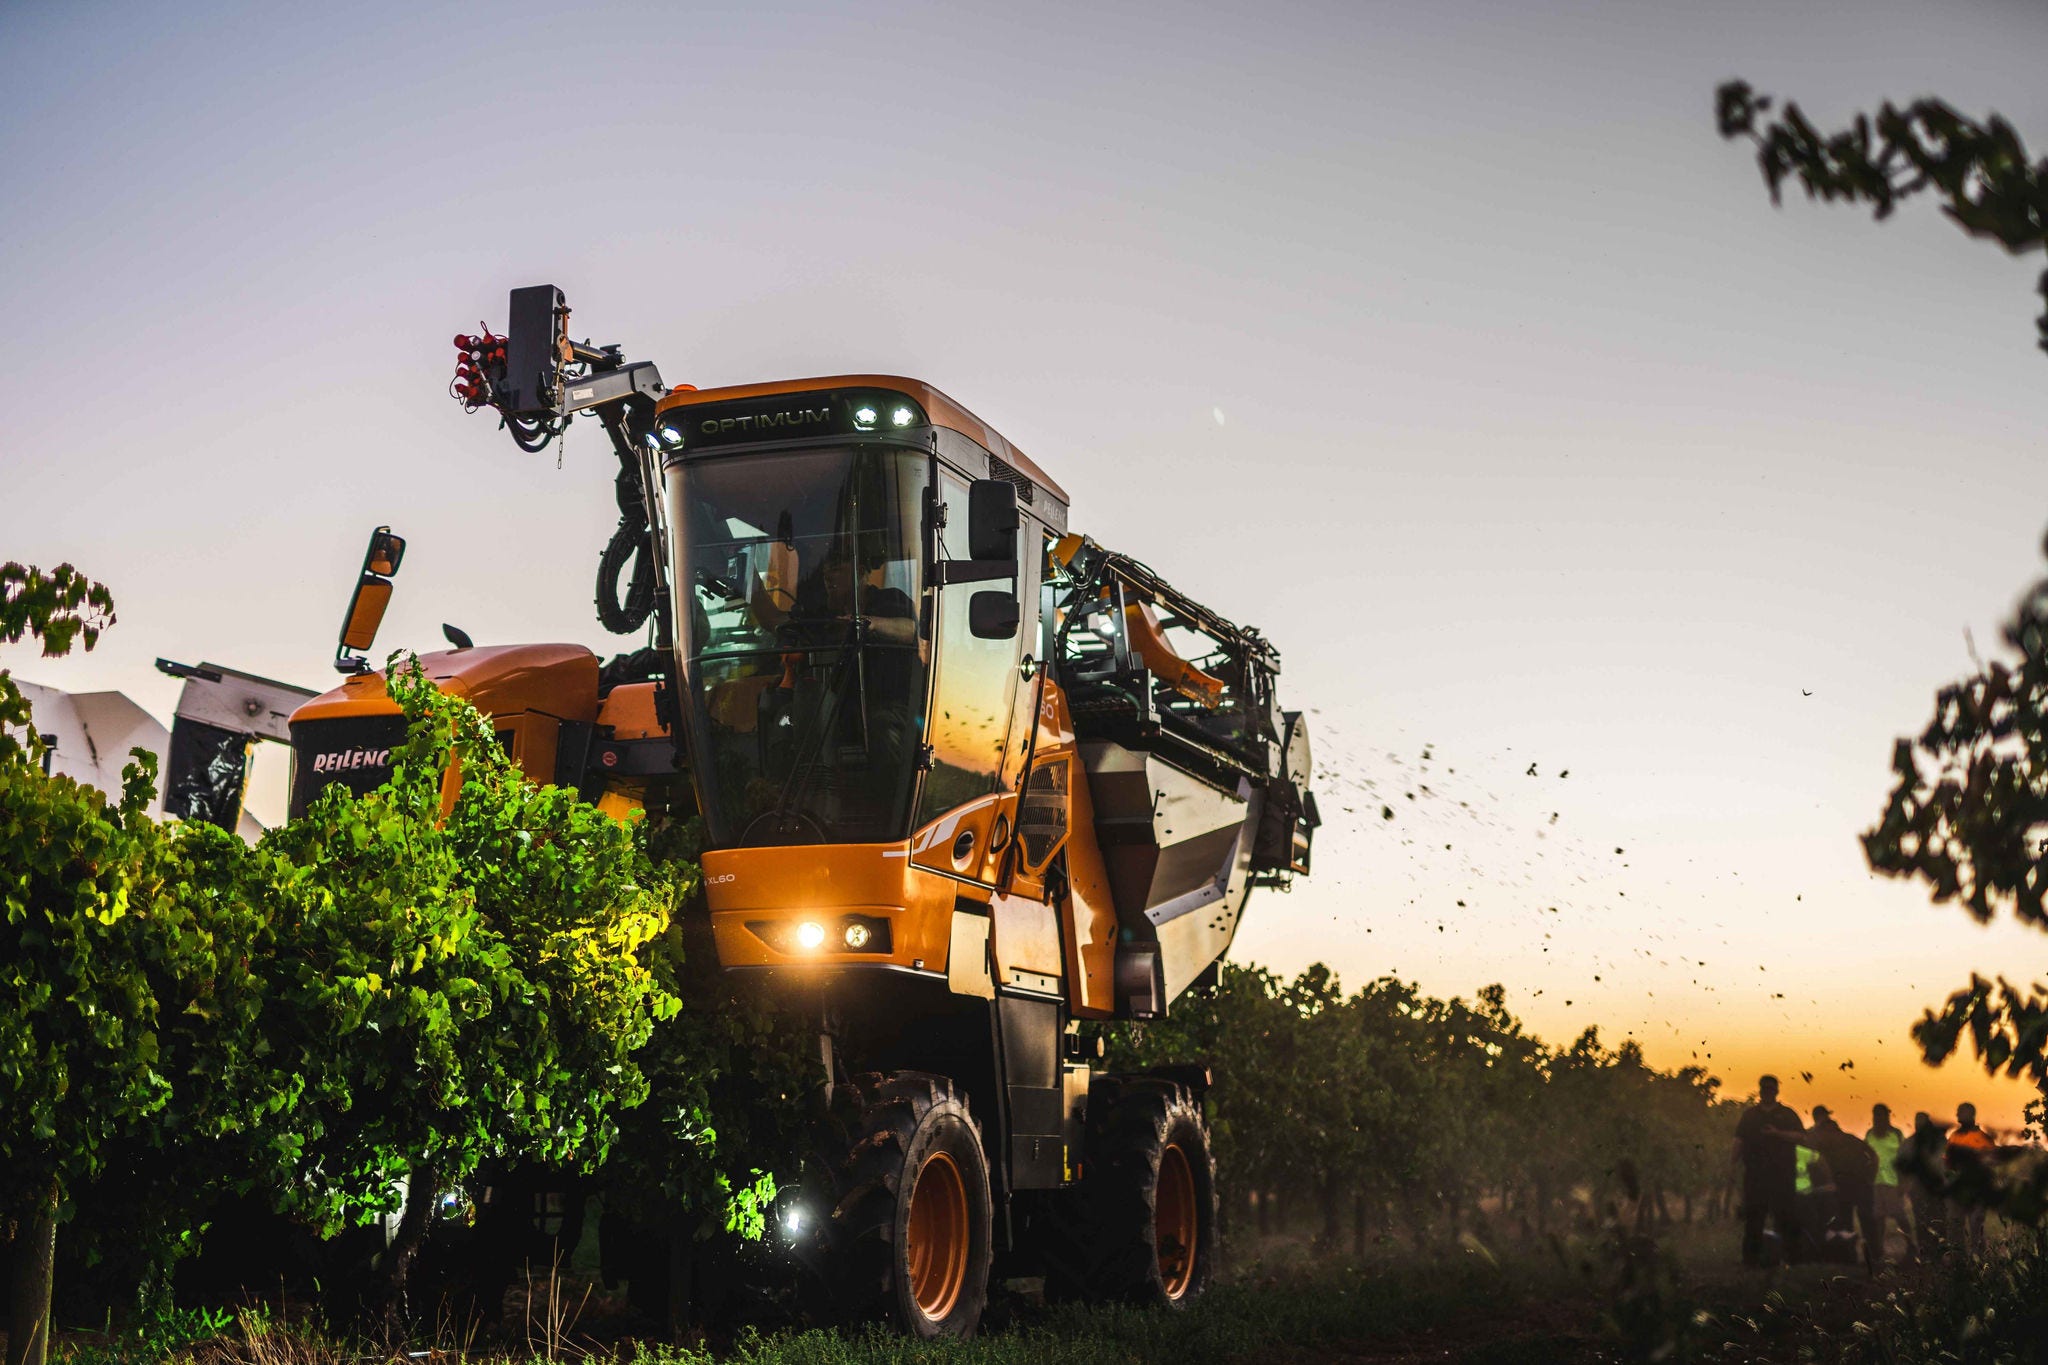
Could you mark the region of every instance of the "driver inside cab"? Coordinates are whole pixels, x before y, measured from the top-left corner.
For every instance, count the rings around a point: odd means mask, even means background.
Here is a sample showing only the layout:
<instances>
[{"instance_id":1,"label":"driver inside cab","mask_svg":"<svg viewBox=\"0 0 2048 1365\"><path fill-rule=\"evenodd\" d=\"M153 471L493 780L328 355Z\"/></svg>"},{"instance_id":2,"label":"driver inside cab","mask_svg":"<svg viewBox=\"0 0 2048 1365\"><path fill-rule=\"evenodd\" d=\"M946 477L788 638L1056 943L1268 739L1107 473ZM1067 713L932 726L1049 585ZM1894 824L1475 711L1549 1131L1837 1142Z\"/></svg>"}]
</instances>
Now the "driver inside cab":
<instances>
[{"instance_id":1,"label":"driver inside cab","mask_svg":"<svg viewBox=\"0 0 2048 1365\"><path fill-rule=\"evenodd\" d=\"M850 622L863 621L868 642L908 646L917 639L917 605L908 593L887 583L884 563L862 571L853 541L835 540L818 570L799 579L791 616Z\"/></svg>"}]
</instances>

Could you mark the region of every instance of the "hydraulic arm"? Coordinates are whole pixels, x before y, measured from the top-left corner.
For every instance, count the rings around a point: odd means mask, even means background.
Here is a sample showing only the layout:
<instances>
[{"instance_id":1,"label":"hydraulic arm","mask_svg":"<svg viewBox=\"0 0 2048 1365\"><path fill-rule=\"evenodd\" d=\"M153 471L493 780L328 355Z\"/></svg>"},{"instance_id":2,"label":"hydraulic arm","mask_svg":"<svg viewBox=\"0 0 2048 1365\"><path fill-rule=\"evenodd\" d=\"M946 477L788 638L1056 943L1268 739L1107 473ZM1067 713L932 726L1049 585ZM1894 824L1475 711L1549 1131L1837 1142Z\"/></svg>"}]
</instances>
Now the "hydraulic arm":
<instances>
[{"instance_id":1,"label":"hydraulic arm","mask_svg":"<svg viewBox=\"0 0 2048 1365\"><path fill-rule=\"evenodd\" d=\"M449 392L469 410L494 409L520 449L536 453L562 434L577 414L591 414L603 425L620 463L615 490L621 521L601 557L596 595L599 619L612 634L630 634L656 617L656 650L666 651L673 642L673 618L668 606L658 503L659 473L649 438L656 402L668 392L653 361L626 361L619 346L572 341L568 334L569 309L556 286L540 285L511 290L506 334L497 336L485 324L477 334L454 337L459 363Z\"/></svg>"}]
</instances>

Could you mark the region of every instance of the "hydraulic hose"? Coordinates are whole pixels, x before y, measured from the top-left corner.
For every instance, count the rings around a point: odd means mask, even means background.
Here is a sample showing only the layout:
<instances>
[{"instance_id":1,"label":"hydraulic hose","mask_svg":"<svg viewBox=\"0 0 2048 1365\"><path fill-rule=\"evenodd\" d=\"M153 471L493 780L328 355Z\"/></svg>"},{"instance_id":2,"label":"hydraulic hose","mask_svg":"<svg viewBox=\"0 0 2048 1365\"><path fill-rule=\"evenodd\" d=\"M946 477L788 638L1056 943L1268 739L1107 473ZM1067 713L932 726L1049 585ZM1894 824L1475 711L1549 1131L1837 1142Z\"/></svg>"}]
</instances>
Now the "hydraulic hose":
<instances>
[{"instance_id":1,"label":"hydraulic hose","mask_svg":"<svg viewBox=\"0 0 2048 1365\"><path fill-rule=\"evenodd\" d=\"M529 453L536 453L545 448L559 431L559 426L542 420L506 417L505 422L518 448Z\"/></svg>"},{"instance_id":2,"label":"hydraulic hose","mask_svg":"<svg viewBox=\"0 0 2048 1365\"><path fill-rule=\"evenodd\" d=\"M630 634L643 627L655 606L656 588L651 534L643 521L622 518L601 556L597 575L595 605L600 623L612 634ZM625 579L628 560L632 563L630 579ZM626 580L623 595L620 581Z\"/></svg>"}]
</instances>

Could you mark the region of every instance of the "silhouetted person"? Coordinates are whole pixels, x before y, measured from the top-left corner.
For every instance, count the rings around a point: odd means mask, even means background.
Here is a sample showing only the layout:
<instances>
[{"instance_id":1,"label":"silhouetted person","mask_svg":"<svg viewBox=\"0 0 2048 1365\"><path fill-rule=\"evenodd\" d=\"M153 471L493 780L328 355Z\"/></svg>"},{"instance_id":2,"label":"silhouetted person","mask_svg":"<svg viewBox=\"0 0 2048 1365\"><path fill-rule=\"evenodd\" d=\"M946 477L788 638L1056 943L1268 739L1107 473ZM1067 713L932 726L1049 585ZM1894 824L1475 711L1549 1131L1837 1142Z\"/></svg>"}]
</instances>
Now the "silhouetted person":
<instances>
[{"instance_id":1,"label":"silhouetted person","mask_svg":"<svg viewBox=\"0 0 2048 1365\"><path fill-rule=\"evenodd\" d=\"M1882 1262L1882 1233L1875 1227L1873 1192L1878 1170L1878 1156L1864 1140L1842 1129L1824 1106L1816 1106L1807 1143L1824 1158L1833 1176L1835 1206L1828 1225L1852 1233L1859 1226L1864 1236L1864 1264L1874 1272Z\"/></svg>"},{"instance_id":2,"label":"silhouetted person","mask_svg":"<svg viewBox=\"0 0 2048 1365\"><path fill-rule=\"evenodd\" d=\"M1875 1234L1878 1263L1882 1263L1885 1240L1889 1225L1897 1224L1910 1257L1915 1244L1912 1231L1906 1224L1904 1194L1901 1188L1898 1161L1905 1135L1892 1125L1888 1105L1878 1104L1872 1108L1872 1123L1864 1138L1877 1157L1878 1163L1873 1192L1872 1208L1875 1218Z\"/></svg>"},{"instance_id":3,"label":"silhouetted person","mask_svg":"<svg viewBox=\"0 0 2048 1365\"><path fill-rule=\"evenodd\" d=\"M1924 1260L1931 1260L1938 1255L1947 1238L1947 1223L1943 1187L1945 1175L1946 1131L1924 1111L1916 1112L1914 1129L1903 1144L1898 1166L1906 1181L1906 1188L1913 1215L1916 1252Z\"/></svg>"},{"instance_id":4,"label":"silhouetted person","mask_svg":"<svg viewBox=\"0 0 2048 1365\"><path fill-rule=\"evenodd\" d=\"M1743 1114L1735 1132L1735 1156L1742 1166L1744 1227L1742 1257L1744 1265L1762 1265L1763 1230L1768 1215L1790 1260L1800 1257L1798 1217L1795 1207L1796 1145L1805 1130L1795 1112L1778 1101L1778 1080L1768 1074L1759 1079L1757 1104Z\"/></svg>"},{"instance_id":5,"label":"silhouetted person","mask_svg":"<svg viewBox=\"0 0 2048 1365\"><path fill-rule=\"evenodd\" d=\"M1976 1122L1976 1112L1972 1104L1964 1103L1957 1108L1957 1127L1947 1136L1946 1157L1952 1191L1957 1191L1953 1204L1953 1215L1969 1255L1980 1256L1984 1248L1985 1205L1982 1201L1989 1185L1990 1170L1997 1144Z\"/></svg>"}]
</instances>

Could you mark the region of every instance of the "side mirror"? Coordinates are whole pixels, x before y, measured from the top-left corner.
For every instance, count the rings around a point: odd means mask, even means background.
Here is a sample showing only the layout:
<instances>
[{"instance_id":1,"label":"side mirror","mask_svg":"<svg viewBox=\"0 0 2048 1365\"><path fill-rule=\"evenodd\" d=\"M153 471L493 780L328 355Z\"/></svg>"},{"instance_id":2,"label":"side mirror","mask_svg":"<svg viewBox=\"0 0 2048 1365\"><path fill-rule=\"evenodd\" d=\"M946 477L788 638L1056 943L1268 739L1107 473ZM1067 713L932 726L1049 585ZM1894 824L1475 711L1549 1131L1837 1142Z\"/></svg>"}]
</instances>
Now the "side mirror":
<instances>
[{"instance_id":1,"label":"side mirror","mask_svg":"<svg viewBox=\"0 0 2048 1365\"><path fill-rule=\"evenodd\" d=\"M1021 604L1013 594L997 590L974 592L969 601L969 631L973 637L985 639L1013 639L1017 635L1021 621Z\"/></svg>"},{"instance_id":2,"label":"side mirror","mask_svg":"<svg viewBox=\"0 0 2048 1365\"><path fill-rule=\"evenodd\" d=\"M1014 486L1002 480L974 480L969 487L967 522L968 558L940 561L938 569L940 585L1016 579L1018 567L1018 545L1020 522ZM1006 638L1003 634L984 638Z\"/></svg>"},{"instance_id":3,"label":"side mirror","mask_svg":"<svg viewBox=\"0 0 2048 1365\"><path fill-rule=\"evenodd\" d=\"M396 575L401 563L406 546L404 538L392 533L389 527L379 527L373 532L365 561L365 571L388 578Z\"/></svg>"},{"instance_id":4,"label":"side mirror","mask_svg":"<svg viewBox=\"0 0 2048 1365\"><path fill-rule=\"evenodd\" d=\"M355 588L345 614L335 659L336 670L350 675L369 671L369 663L361 654L371 647L389 604L393 586L390 580L402 561L406 542L387 526L380 526L372 532Z\"/></svg>"},{"instance_id":5,"label":"side mirror","mask_svg":"<svg viewBox=\"0 0 2048 1365\"><path fill-rule=\"evenodd\" d=\"M969 489L968 528L969 555L972 559L1015 561L1020 522L1015 486L1003 480L982 479L973 481Z\"/></svg>"}]
</instances>

